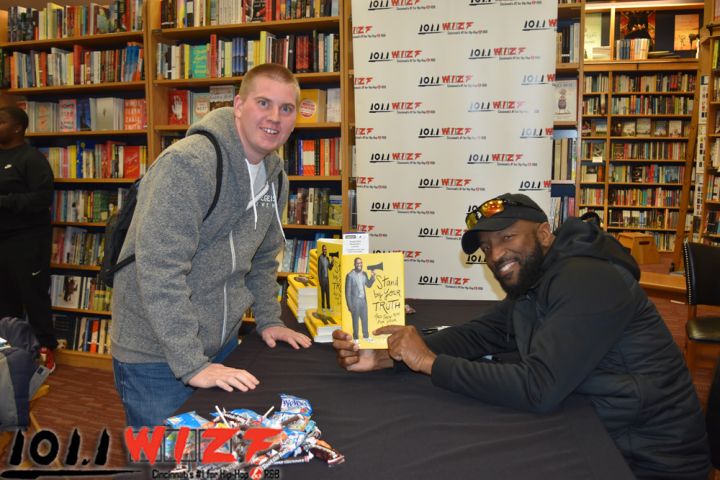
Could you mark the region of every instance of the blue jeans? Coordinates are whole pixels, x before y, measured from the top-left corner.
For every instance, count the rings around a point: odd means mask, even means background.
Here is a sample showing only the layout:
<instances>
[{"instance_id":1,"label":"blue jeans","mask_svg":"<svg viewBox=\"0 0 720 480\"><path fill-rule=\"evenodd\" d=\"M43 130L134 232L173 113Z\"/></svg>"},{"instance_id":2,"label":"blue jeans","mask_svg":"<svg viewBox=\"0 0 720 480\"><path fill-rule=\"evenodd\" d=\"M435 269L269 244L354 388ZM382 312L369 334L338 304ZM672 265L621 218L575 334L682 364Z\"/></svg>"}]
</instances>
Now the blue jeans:
<instances>
[{"instance_id":1,"label":"blue jeans","mask_svg":"<svg viewBox=\"0 0 720 480\"><path fill-rule=\"evenodd\" d=\"M131 427L154 426L163 425L164 420L173 415L195 390L178 379L171 370L168 364L163 362L151 363L125 363L113 358L113 368L116 388L124 407L127 425ZM237 340L233 338L223 346L219 353L213 359L213 363L221 363L234 349L237 345Z\"/></svg>"}]
</instances>

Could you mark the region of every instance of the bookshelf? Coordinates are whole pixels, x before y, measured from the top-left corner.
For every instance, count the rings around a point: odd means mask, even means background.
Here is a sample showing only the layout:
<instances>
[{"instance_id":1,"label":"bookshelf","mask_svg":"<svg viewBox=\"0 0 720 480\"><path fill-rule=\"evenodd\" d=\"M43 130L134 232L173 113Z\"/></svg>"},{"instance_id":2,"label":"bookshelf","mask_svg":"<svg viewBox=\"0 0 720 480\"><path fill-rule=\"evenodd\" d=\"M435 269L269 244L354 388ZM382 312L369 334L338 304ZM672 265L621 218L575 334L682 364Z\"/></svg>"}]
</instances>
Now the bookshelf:
<instances>
[{"instance_id":1,"label":"bookshelf","mask_svg":"<svg viewBox=\"0 0 720 480\"><path fill-rule=\"evenodd\" d=\"M26 135L29 141L47 156L55 174L55 195L52 208L53 250L51 265L51 296L53 315L61 338L68 334L68 348L57 350L58 363L112 369L108 341L110 290L97 281L105 220L113 208L119 205L122 193L141 173L147 158L148 133L146 107L147 87L142 66L144 46L143 7L140 1L123 0L106 7L93 5L53 8L53 13L44 5L38 11L20 6L0 13L0 48L3 74L0 95L3 104L16 104L26 109L30 118L30 125ZM109 13L110 24L97 24L94 20ZM26 32L18 37L17 27L23 25Z\"/></svg>"},{"instance_id":2,"label":"bookshelf","mask_svg":"<svg viewBox=\"0 0 720 480\"><path fill-rule=\"evenodd\" d=\"M558 11L555 80L555 112L553 126L552 171L550 222L554 230L567 218L574 215L576 210L576 168L579 151L580 114L579 109L579 80L582 75L582 61L583 55L585 6L584 2L558 2Z\"/></svg>"},{"instance_id":3,"label":"bookshelf","mask_svg":"<svg viewBox=\"0 0 720 480\"><path fill-rule=\"evenodd\" d=\"M702 71L708 78L706 149L702 164L704 169L696 174L702 179L701 211L696 215L700 217L699 227L694 240L715 246L720 245L720 59L720 31L718 27L720 17L714 16L719 12L720 2L707 2L706 9L706 17L713 22L708 21L706 26L709 34L706 41L702 47Z\"/></svg>"},{"instance_id":4,"label":"bookshelf","mask_svg":"<svg viewBox=\"0 0 720 480\"><path fill-rule=\"evenodd\" d=\"M704 4L697 2L644 2L630 5L622 2L589 2L584 3L585 41L585 57L581 65L580 82L581 139L577 167L577 213L595 211L600 215L607 230L616 235L622 232L644 232L653 235L659 251L678 252L686 229L686 215L689 204L693 152L697 120L695 110L699 80L696 50L688 42L683 51L675 43L688 22L697 21L696 32L702 24ZM640 12L653 40L629 40L636 12Z\"/></svg>"}]
</instances>

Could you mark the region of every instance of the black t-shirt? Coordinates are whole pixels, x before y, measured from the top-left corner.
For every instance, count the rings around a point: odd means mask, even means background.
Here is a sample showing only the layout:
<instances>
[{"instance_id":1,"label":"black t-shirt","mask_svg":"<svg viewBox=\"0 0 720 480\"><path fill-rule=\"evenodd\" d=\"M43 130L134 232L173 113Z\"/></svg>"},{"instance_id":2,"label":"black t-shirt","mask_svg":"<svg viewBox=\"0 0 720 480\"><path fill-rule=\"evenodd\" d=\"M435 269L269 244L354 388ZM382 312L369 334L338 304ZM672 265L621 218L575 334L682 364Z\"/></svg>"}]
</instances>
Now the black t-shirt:
<instances>
[{"instance_id":1,"label":"black t-shirt","mask_svg":"<svg viewBox=\"0 0 720 480\"><path fill-rule=\"evenodd\" d=\"M53 185L54 179L52 170L45 156L34 147L26 144L6 150L0 148L0 240L4 240L49 234L51 222L50 209L53 196Z\"/></svg>"}]
</instances>

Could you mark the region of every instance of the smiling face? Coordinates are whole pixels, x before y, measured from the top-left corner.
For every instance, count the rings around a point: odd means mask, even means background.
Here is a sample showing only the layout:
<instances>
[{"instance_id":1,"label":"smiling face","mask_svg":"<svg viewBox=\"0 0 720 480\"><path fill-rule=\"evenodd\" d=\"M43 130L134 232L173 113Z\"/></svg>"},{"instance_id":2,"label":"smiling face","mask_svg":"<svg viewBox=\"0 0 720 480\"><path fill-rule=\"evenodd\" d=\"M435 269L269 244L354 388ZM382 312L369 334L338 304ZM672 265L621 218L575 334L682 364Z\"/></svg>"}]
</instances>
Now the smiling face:
<instances>
[{"instance_id":1,"label":"smiling face","mask_svg":"<svg viewBox=\"0 0 720 480\"><path fill-rule=\"evenodd\" d=\"M264 157L284 144L295 127L296 113L297 91L293 84L281 82L265 76L259 76L253 79L252 88L247 92L246 97L236 96L234 102L235 123L244 148L248 161L254 164L261 162Z\"/></svg>"},{"instance_id":2,"label":"smiling face","mask_svg":"<svg viewBox=\"0 0 720 480\"><path fill-rule=\"evenodd\" d=\"M510 298L516 298L524 294L539 278L541 264L554 239L548 223L541 224L524 220L518 220L511 226L495 232L480 232L480 249L484 253L487 264L502 287Z\"/></svg>"},{"instance_id":3,"label":"smiling face","mask_svg":"<svg viewBox=\"0 0 720 480\"><path fill-rule=\"evenodd\" d=\"M354 261L354 265L356 273L357 272L361 272L363 264L362 259L358 258L357 257Z\"/></svg>"}]
</instances>

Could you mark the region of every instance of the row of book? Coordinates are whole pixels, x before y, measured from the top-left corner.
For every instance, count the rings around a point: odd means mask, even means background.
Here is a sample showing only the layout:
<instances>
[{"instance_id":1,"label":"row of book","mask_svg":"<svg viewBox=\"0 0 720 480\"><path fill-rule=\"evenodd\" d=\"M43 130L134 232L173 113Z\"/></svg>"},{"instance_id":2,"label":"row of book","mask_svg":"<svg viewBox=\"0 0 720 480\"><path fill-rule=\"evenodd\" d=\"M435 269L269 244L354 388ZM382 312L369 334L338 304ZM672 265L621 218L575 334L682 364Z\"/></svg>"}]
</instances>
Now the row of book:
<instances>
[{"instance_id":1,"label":"row of book","mask_svg":"<svg viewBox=\"0 0 720 480\"><path fill-rule=\"evenodd\" d=\"M120 188L113 190L55 190L53 197L53 202L51 210L52 220L58 222L105 222L115 209L121 207L128 190L127 188Z\"/></svg>"},{"instance_id":2,"label":"row of book","mask_svg":"<svg viewBox=\"0 0 720 480\"><path fill-rule=\"evenodd\" d=\"M693 110L694 100L692 97L680 96L659 96L637 95L633 95L626 97L621 97L613 96L611 103L611 115L656 115L661 114L684 115L690 115Z\"/></svg>"},{"instance_id":3,"label":"row of book","mask_svg":"<svg viewBox=\"0 0 720 480\"><path fill-rule=\"evenodd\" d=\"M608 227L637 227L659 229L676 229L680 211L648 210L627 210L629 209L618 210L610 208L609 212Z\"/></svg>"},{"instance_id":4,"label":"row of book","mask_svg":"<svg viewBox=\"0 0 720 480\"><path fill-rule=\"evenodd\" d=\"M710 159L709 159L711 167L716 170L720 170L720 139L714 138L711 143L710 148Z\"/></svg>"},{"instance_id":5,"label":"row of book","mask_svg":"<svg viewBox=\"0 0 720 480\"><path fill-rule=\"evenodd\" d=\"M46 8L39 9L14 5L9 7L7 22L8 41L12 42L76 37L124 31L141 31L143 26L142 0L111 0L108 5L101 5L94 3L87 5L74 5L62 6L48 1Z\"/></svg>"},{"instance_id":6,"label":"row of book","mask_svg":"<svg viewBox=\"0 0 720 480\"><path fill-rule=\"evenodd\" d=\"M635 92L640 93L675 92L688 93L693 93L696 87L696 74L692 73L684 73L662 73L637 75L615 74L613 77L613 91L625 93Z\"/></svg>"},{"instance_id":7,"label":"row of book","mask_svg":"<svg viewBox=\"0 0 720 480\"><path fill-rule=\"evenodd\" d=\"M687 136L689 131L690 123L686 121L678 120L655 120L648 118L640 118L636 119L626 119L614 121L611 136L617 137L626 136L648 136L676 138Z\"/></svg>"},{"instance_id":8,"label":"row of book","mask_svg":"<svg viewBox=\"0 0 720 480\"><path fill-rule=\"evenodd\" d=\"M584 93L607 93L609 90L609 76L606 74L586 74L584 78Z\"/></svg>"},{"instance_id":9,"label":"row of book","mask_svg":"<svg viewBox=\"0 0 720 480\"><path fill-rule=\"evenodd\" d=\"M332 176L341 174L341 163L340 146L341 142L339 136L330 138L305 139L297 138L290 138L286 144L277 152L283 160L285 172L289 175L312 176Z\"/></svg>"},{"instance_id":10,"label":"row of book","mask_svg":"<svg viewBox=\"0 0 720 480\"><path fill-rule=\"evenodd\" d=\"M583 115L607 115L607 104L605 95L601 95L599 96L585 96L582 101L582 111Z\"/></svg>"},{"instance_id":11,"label":"row of book","mask_svg":"<svg viewBox=\"0 0 720 480\"><path fill-rule=\"evenodd\" d=\"M327 187L299 187L290 191L287 205L282 215L283 223L288 224L313 225L342 226L342 196L338 195L332 194L332 189Z\"/></svg>"},{"instance_id":12,"label":"row of book","mask_svg":"<svg viewBox=\"0 0 720 480\"><path fill-rule=\"evenodd\" d=\"M107 318L90 317L84 316L80 317L68 315L53 314L53 322L58 342L58 348L77 351L102 354L106 354L110 353L111 340L110 337L110 325L111 319Z\"/></svg>"},{"instance_id":13,"label":"row of book","mask_svg":"<svg viewBox=\"0 0 720 480\"><path fill-rule=\"evenodd\" d=\"M602 164L592 163L594 164L582 164L580 170L580 181L584 183L589 183L604 182L605 178L605 166Z\"/></svg>"},{"instance_id":14,"label":"row of book","mask_svg":"<svg viewBox=\"0 0 720 480\"><path fill-rule=\"evenodd\" d=\"M605 140L599 141L585 141L581 142L580 153L580 158L584 161L590 160L594 162L599 163L603 162L605 158L606 144Z\"/></svg>"},{"instance_id":15,"label":"row of book","mask_svg":"<svg viewBox=\"0 0 720 480\"><path fill-rule=\"evenodd\" d=\"M568 24L560 24L557 26L556 41L556 57L558 63L578 63L581 57L580 42L581 29L579 21Z\"/></svg>"},{"instance_id":16,"label":"row of book","mask_svg":"<svg viewBox=\"0 0 720 480\"><path fill-rule=\"evenodd\" d=\"M143 175L147 168L147 146L126 145L122 142L110 141L98 144L84 140L65 147L42 147L38 148L47 158L56 179L84 179L89 178L98 179L119 178L136 179Z\"/></svg>"},{"instance_id":17,"label":"row of book","mask_svg":"<svg viewBox=\"0 0 720 480\"><path fill-rule=\"evenodd\" d=\"M575 177L575 168L577 156L577 138L557 138L553 140L553 151L552 180L573 180Z\"/></svg>"},{"instance_id":18,"label":"row of book","mask_svg":"<svg viewBox=\"0 0 720 480\"><path fill-rule=\"evenodd\" d=\"M603 206L605 197L604 194L604 187L601 187L595 188L580 188L577 201L579 205L594 206Z\"/></svg>"},{"instance_id":19,"label":"row of book","mask_svg":"<svg viewBox=\"0 0 720 480\"><path fill-rule=\"evenodd\" d=\"M217 85L215 86L210 86L208 91L194 91L186 89L173 89L168 92L169 117L168 123L172 125L189 125L196 122L209 112L215 109L227 106L232 106L236 92L235 86L231 85Z\"/></svg>"},{"instance_id":20,"label":"row of book","mask_svg":"<svg viewBox=\"0 0 720 480\"><path fill-rule=\"evenodd\" d=\"M51 275L51 285L50 289L51 305L57 307L99 311L110 311L112 294L112 289L102 281L96 277L73 275Z\"/></svg>"},{"instance_id":21,"label":"row of book","mask_svg":"<svg viewBox=\"0 0 720 480\"><path fill-rule=\"evenodd\" d=\"M685 170L685 166L671 165L659 165L655 164L645 165L616 165L610 164L610 182L656 183L681 184Z\"/></svg>"},{"instance_id":22,"label":"row of book","mask_svg":"<svg viewBox=\"0 0 720 480\"><path fill-rule=\"evenodd\" d=\"M651 187L649 188L613 188L609 190L609 200L608 205L619 207L666 207L677 208L679 205L681 192L680 189L666 189L659 187Z\"/></svg>"},{"instance_id":23,"label":"row of book","mask_svg":"<svg viewBox=\"0 0 720 480\"><path fill-rule=\"evenodd\" d=\"M548 212L548 220L553 230L557 229L567 218L574 216L575 208L575 197L571 196L552 196L550 204L550 209Z\"/></svg>"},{"instance_id":24,"label":"row of book","mask_svg":"<svg viewBox=\"0 0 720 480\"><path fill-rule=\"evenodd\" d=\"M91 50L76 44L71 51L55 47L51 47L49 52L43 51L33 51L25 52L15 51L10 54L3 52L0 63L3 67L2 74L3 86L13 88L36 88L40 87L97 84L120 82L140 81L144 79L144 50L141 43L128 42L126 47L106 50Z\"/></svg>"},{"instance_id":25,"label":"row of book","mask_svg":"<svg viewBox=\"0 0 720 480\"><path fill-rule=\"evenodd\" d=\"M335 16L339 15L339 0L162 0L160 10L162 28L176 28L261 22L277 20L286 20Z\"/></svg>"},{"instance_id":26,"label":"row of book","mask_svg":"<svg viewBox=\"0 0 720 480\"><path fill-rule=\"evenodd\" d=\"M634 142L630 143L612 142L612 160L634 159L653 160L671 160L684 162L687 146L686 142L654 142Z\"/></svg>"},{"instance_id":27,"label":"row of book","mask_svg":"<svg viewBox=\"0 0 720 480\"><path fill-rule=\"evenodd\" d=\"M282 254L281 260L279 260L279 272L309 273L311 269L311 250L316 248L318 239L328 238L328 234L322 232L318 232L313 239L293 238L287 238Z\"/></svg>"},{"instance_id":28,"label":"row of book","mask_svg":"<svg viewBox=\"0 0 720 480\"><path fill-rule=\"evenodd\" d=\"M28 133L72 132L79 131L124 130L144 130L147 125L147 106L146 99L102 97L85 97L65 99L54 102L21 101L16 104L27 113L29 120Z\"/></svg>"},{"instance_id":29,"label":"row of book","mask_svg":"<svg viewBox=\"0 0 720 480\"><path fill-rule=\"evenodd\" d=\"M638 39L630 39L616 40L615 45L615 60L621 60L625 59L634 60L640 60L647 59L650 46L650 39L644 38Z\"/></svg>"},{"instance_id":30,"label":"row of book","mask_svg":"<svg viewBox=\"0 0 720 480\"><path fill-rule=\"evenodd\" d=\"M706 233L714 235L720 235L720 212L713 210L707 210L706 229Z\"/></svg>"},{"instance_id":31,"label":"row of book","mask_svg":"<svg viewBox=\"0 0 720 480\"><path fill-rule=\"evenodd\" d=\"M720 202L720 176L717 174L708 177L708 180L706 188L706 197L705 197L707 201Z\"/></svg>"},{"instance_id":32,"label":"row of book","mask_svg":"<svg viewBox=\"0 0 720 480\"><path fill-rule=\"evenodd\" d=\"M323 33L316 30L311 33L300 33L277 36L269 32L261 31L257 40L242 37L218 38L216 34L211 34L208 43L194 44L185 43L175 44L158 43L157 48L156 74L158 78L165 79L216 78L240 76L257 65L265 63L275 63L283 65L295 73L322 72L338 72L340 67L339 48L339 35L334 33Z\"/></svg>"},{"instance_id":33,"label":"row of book","mask_svg":"<svg viewBox=\"0 0 720 480\"><path fill-rule=\"evenodd\" d=\"M82 228L69 226L67 227L53 227L52 234L52 244L51 263L56 264L72 265L97 266L101 264L104 244L104 235L101 233L94 233Z\"/></svg>"}]
</instances>

